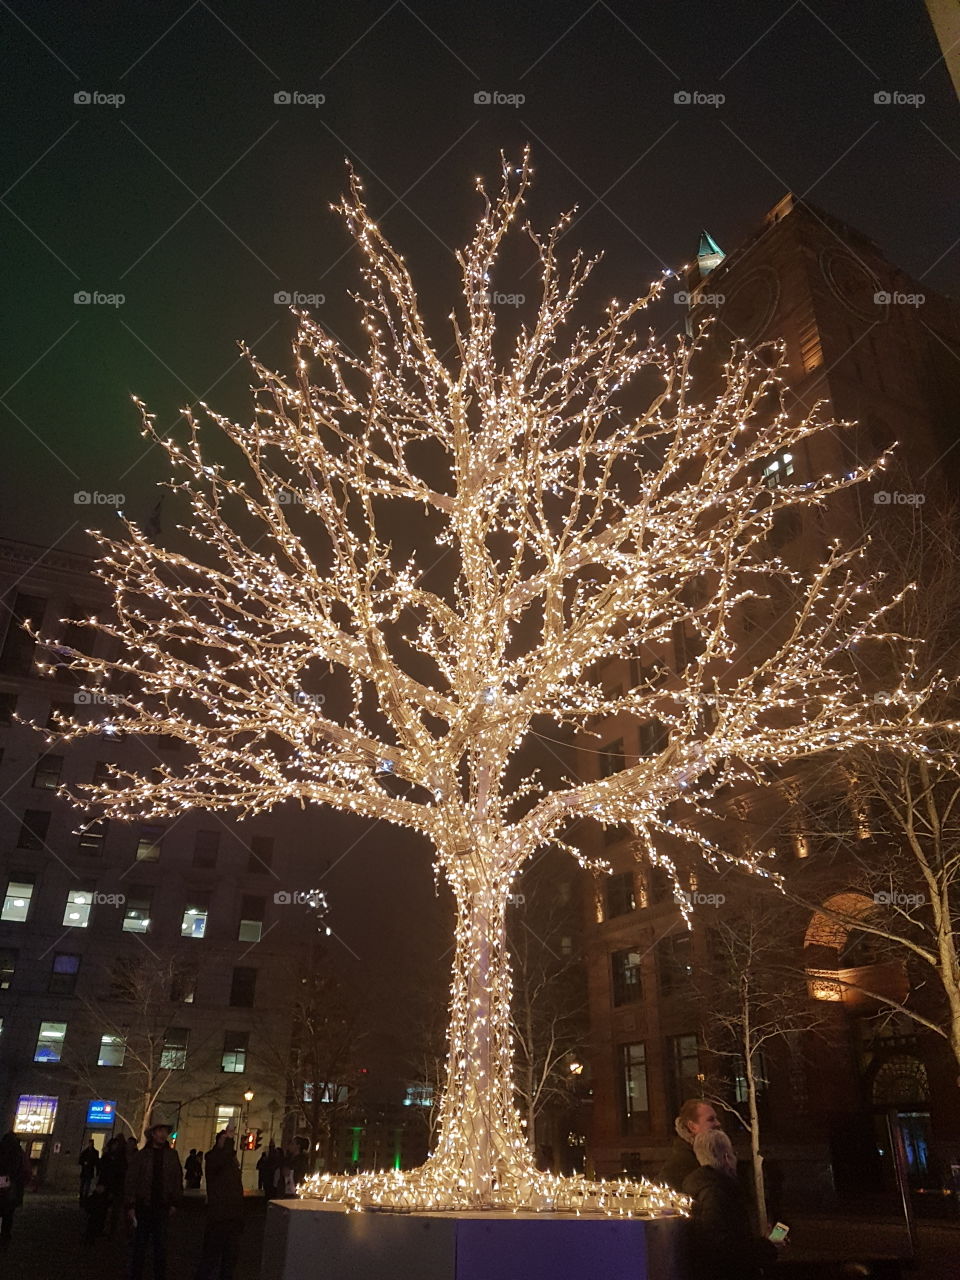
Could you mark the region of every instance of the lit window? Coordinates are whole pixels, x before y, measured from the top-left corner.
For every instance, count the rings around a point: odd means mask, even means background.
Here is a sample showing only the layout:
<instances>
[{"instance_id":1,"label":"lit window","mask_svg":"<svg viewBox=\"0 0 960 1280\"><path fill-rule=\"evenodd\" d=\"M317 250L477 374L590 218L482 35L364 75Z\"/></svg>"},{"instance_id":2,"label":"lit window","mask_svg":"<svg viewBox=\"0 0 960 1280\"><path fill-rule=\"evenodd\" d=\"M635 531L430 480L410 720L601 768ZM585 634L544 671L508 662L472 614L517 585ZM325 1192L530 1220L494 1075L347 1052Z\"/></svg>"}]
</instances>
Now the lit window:
<instances>
[{"instance_id":1,"label":"lit window","mask_svg":"<svg viewBox=\"0 0 960 1280\"><path fill-rule=\"evenodd\" d=\"M98 1058L98 1067L121 1067L124 1061L125 1053L125 1042L122 1037L111 1033L104 1033L101 1037Z\"/></svg>"},{"instance_id":2,"label":"lit window","mask_svg":"<svg viewBox=\"0 0 960 1280\"><path fill-rule=\"evenodd\" d=\"M63 1043L68 1025L63 1022L45 1021L41 1022L33 1060L38 1063L57 1063L61 1060L63 1049Z\"/></svg>"},{"instance_id":3,"label":"lit window","mask_svg":"<svg viewBox=\"0 0 960 1280\"><path fill-rule=\"evenodd\" d=\"M244 895L242 899L241 912L238 935L238 940L242 942L259 942L263 933L263 921L265 909L265 899L260 897Z\"/></svg>"},{"instance_id":4,"label":"lit window","mask_svg":"<svg viewBox=\"0 0 960 1280\"><path fill-rule=\"evenodd\" d=\"M64 927L86 928L89 923L93 894L87 890L69 890L62 922Z\"/></svg>"},{"instance_id":5,"label":"lit window","mask_svg":"<svg viewBox=\"0 0 960 1280\"><path fill-rule=\"evenodd\" d=\"M55 791L59 787L64 759L62 755L42 755L39 759L35 769L31 785L35 788Z\"/></svg>"},{"instance_id":6,"label":"lit window","mask_svg":"<svg viewBox=\"0 0 960 1280\"><path fill-rule=\"evenodd\" d=\"M74 992L81 961L81 956L77 954L56 952L54 956L48 986L49 992L59 994L70 994Z\"/></svg>"},{"instance_id":7,"label":"lit window","mask_svg":"<svg viewBox=\"0 0 960 1280\"><path fill-rule=\"evenodd\" d=\"M434 1099L434 1090L432 1085L421 1083L407 1086L403 1102L403 1106L416 1106L429 1107L433 1105Z\"/></svg>"},{"instance_id":8,"label":"lit window","mask_svg":"<svg viewBox=\"0 0 960 1280\"><path fill-rule=\"evenodd\" d=\"M204 938L207 923L208 907L206 903L192 901L186 906L183 917L181 929L182 937Z\"/></svg>"},{"instance_id":9,"label":"lit window","mask_svg":"<svg viewBox=\"0 0 960 1280\"><path fill-rule=\"evenodd\" d=\"M150 911L151 897L146 895L128 897L124 907L124 915L122 925L122 931L138 933L147 933L150 926Z\"/></svg>"},{"instance_id":10,"label":"lit window","mask_svg":"<svg viewBox=\"0 0 960 1280\"><path fill-rule=\"evenodd\" d=\"M771 459L763 468L762 473L763 482L767 488L772 489L785 485L795 474L794 456L787 451Z\"/></svg>"},{"instance_id":11,"label":"lit window","mask_svg":"<svg viewBox=\"0 0 960 1280\"><path fill-rule=\"evenodd\" d=\"M214 1131L211 1137L211 1144L215 1143L216 1136L225 1129L237 1130L241 1119L241 1109L239 1105L226 1105L222 1104L217 1106Z\"/></svg>"},{"instance_id":12,"label":"lit window","mask_svg":"<svg viewBox=\"0 0 960 1280\"><path fill-rule=\"evenodd\" d=\"M29 1095L20 1095L18 1102L13 1129L17 1134L49 1134L53 1132L58 1102L56 1097Z\"/></svg>"},{"instance_id":13,"label":"lit window","mask_svg":"<svg viewBox=\"0 0 960 1280\"><path fill-rule=\"evenodd\" d=\"M18 839L18 847L27 850L38 851L44 848L51 814L48 810L25 810Z\"/></svg>"},{"instance_id":14,"label":"lit window","mask_svg":"<svg viewBox=\"0 0 960 1280\"><path fill-rule=\"evenodd\" d=\"M169 1028L166 1033L160 1059L160 1065L163 1070L185 1069L186 1065L189 1036L189 1030L185 1028Z\"/></svg>"},{"instance_id":15,"label":"lit window","mask_svg":"<svg viewBox=\"0 0 960 1280\"><path fill-rule=\"evenodd\" d=\"M141 861L156 861L160 858L163 830L159 825L143 825L140 830L136 854L136 860Z\"/></svg>"},{"instance_id":16,"label":"lit window","mask_svg":"<svg viewBox=\"0 0 960 1280\"><path fill-rule=\"evenodd\" d=\"M20 881L10 880L8 884L0 919L5 922L23 922L27 920L34 888L34 883L27 881Z\"/></svg>"},{"instance_id":17,"label":"lit window","mask_svg":"<svg viewBox=\"0 0 960 1280\"><path fill-rule=\"evenodd\" d=\"M248 1040L248 1032L233 1032L227 1031L224 1037L224 1045L221 1062L221 1071L232 1073L242 1073L245 1069Z\"/></svg>"},{"instance_id":18,"label":"lit window","mask_svg":"<svg viewBox=\"0 0 960 1280\"><path fill-rule=\"evenodd\" d=\"M0 950L0 990L9 990L16 970L18 953L15 949L4 948Z\"/></svg>"}]
</instances>

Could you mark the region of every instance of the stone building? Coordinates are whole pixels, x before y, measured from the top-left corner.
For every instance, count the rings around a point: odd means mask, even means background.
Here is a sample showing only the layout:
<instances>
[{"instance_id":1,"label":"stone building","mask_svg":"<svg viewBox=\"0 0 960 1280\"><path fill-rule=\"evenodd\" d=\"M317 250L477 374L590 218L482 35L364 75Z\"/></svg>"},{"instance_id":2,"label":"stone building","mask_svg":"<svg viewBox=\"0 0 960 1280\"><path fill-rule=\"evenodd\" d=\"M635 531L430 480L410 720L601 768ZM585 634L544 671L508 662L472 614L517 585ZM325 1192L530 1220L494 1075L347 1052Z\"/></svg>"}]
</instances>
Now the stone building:
<instances>
[{"instance_id":1,"label":"stone building","mask_svg":"<svg viewBox=\"0 0 960 1280\"><path fill-rule=\"evenodd\" d=\"M828 433L765 462L763 477L768 488L824 474L844 474L899 441L902 466L840 494L832 512L785 513L771 535L780 553L801 565L819 562L829 537L857 535L870 520L900 502L922 502L925 488L955 485L958 458L956 408L960 400L960 307L893 267L862 233L789 194L768 213L753 235L727 256L705 232L695 262L674 301L686 307L687 333L695 335L708 320L698 390L707 398L735 338L754 346L780 338L785 341L785 402L797 414L822 401L823 415L860 424ZM691 977L711 967L707 930L686 931L663 873L639 863L618 831L595 829L583 842L612 861L614 875L598 879L587 906L586 944L591 1012L593 1113L588 1152L597 1173L657 1173L673 1135L673 1118L683 1098L702 1095L710 1069L690 992ZM907 1149L912 1179L918 1188L947 1185L960 1145L956 1069L944 1044L902 1019L877 1023L868 1004L837 996L836 984L811 982L810 996L829 1004L833 1035L807 1043L802 1067L770 1061L764 1108L766 1153L781 1166L793 1200L830 1201L837 1193L876 1190L890 1184L886 1118L890 1113ZM817 840L790 814L796 779L780 777L766 799L743 795L728 816L758 849L777 845L779 869L787 876L817 853ZM577 766L584 778L614 771L666 746L663 726L621 719L596 726L601 739L581 739ZM855 941L814 916L801 920L783 945L799 966L823 973L873 961L850 955ZM633 687L659 663L669 670L683 669L696 637L679 628L671 645L638 661L613 662L603 676L610 686ZM844 888L841 857L826 888L824 901ZM761 643L763 619L755 619L742 644Z\"/></svg>"},{"instance_id":2,"label":"stone building","mask_svg":"<svg viewBox=\"0 0 960 1280\"><path fill-rule=\"evenodd\" d=\"M194 812L168 823L96 821L80 829L85 816L58 795L60 785L92 780L107 764L166 759L179 748L168 740L122 740L111 727L109 699L83 693L66 667L41 676L34 665L34 644L20 625L25 621L79 648L89 644L91 634L62 622L105 606L87 558L5 540L0 547L0 827L0 1122L24 1141L43 1184L72 1188L79 1149L91 1136L99 1147L110 1133L137 1129L145 1113L174 1125L178 1150L209 1149L216 1132L228 1123L279 1140L289 1117L286 1066L291 1030L290 997L299 969L309 962L319 929L294 855L318 843L317 815L284 809L240 823L211 812ZM101 733L67 746L51 745L30 724L45 726L57 708L101 722ZM247 1185L256 1185L255 1154L245 1155Z\"/></svg>"}]
</instances>

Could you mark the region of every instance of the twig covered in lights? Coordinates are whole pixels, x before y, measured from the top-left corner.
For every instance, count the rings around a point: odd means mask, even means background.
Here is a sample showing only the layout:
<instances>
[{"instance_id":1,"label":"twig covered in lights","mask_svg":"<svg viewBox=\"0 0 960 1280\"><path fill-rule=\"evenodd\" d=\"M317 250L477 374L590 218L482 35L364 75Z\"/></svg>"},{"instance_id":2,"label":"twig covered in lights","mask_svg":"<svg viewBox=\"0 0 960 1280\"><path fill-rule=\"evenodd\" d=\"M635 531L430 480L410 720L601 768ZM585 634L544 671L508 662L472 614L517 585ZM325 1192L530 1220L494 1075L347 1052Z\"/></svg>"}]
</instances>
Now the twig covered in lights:
<instances>
[{"instance_id":1,"label":"twig covered in lights","mask_svg":"<svg viewBox=\"0 0 960 1280\"><path fill-rule=\"evenodd\" d=\"M598 1183L538 1173L514 1105L505 914L513 880L526 861L581 817L631 827L640 853L676 872L673 852L682 843L709 860L765 873L763 856L725 850L699 833L698 810L721 787L768 766L860 743L919 751L925 690L906 671L883 705L858 688L846 659L849 647L882 637L887 613L855 553L833 546L808 576L774 555L767 538L778 510L815 505L859 477L826 475L767 491L760 477L765 461L823 428L816 416L793 422L777 398L782 375L760 354L736 345L711 400L699 402L691 369L697 343L660 344L639 330L644 310L662 291L662 279L635 302L610 301L595 326L572 327L576 301L596 263L577 256L564 268L556 253L568 216L543 236L518 220L531 175L527 157L518 169L505 163L498 195L487 197L475 234L458 258L462 282L448 358L429 337L408 266L371 218L356 176L339 209L363 257L361 356L299 311L292 373L275 372L247 353L256 378L254 419L242 425L201 407L239 456L229 467L213 461L190 410L186 441L163 437L144 408L144 433L169 454L176 491L193 513L175 549L128 520L123 537L102 537L101 575L115 593L113 615L88 623L113 644L110 656L71 655L90 686L116 693L113 731L175 738L191 748L184 763L126 769L82 789L85 801L120 819L172 818L193 807L257 813L289 799L335 807L423 832L454 893L458 910L446 1081L437 1146L419 1171L310 1180L306 1192L355 1205L529 1207L641 1213L676 1207L683 1199L645 1183ZM669 745L604 777L547 786L538 775L516 782L515 757L534 732L583 731L620 712L668 726ZM511 335L500 332L491 290L505 237L525 234L539 265L539 295L530 322ZM700 636L696 654L674 680L611 693L598 673L614 657L648 661L682 624ZM738 644L739 611L754 598L775 599L780 620L761 652ZM102 732L103 725L64 719L66 737ZM688 796L689 822L674 816Z\"/></svg>"}]
</instances>

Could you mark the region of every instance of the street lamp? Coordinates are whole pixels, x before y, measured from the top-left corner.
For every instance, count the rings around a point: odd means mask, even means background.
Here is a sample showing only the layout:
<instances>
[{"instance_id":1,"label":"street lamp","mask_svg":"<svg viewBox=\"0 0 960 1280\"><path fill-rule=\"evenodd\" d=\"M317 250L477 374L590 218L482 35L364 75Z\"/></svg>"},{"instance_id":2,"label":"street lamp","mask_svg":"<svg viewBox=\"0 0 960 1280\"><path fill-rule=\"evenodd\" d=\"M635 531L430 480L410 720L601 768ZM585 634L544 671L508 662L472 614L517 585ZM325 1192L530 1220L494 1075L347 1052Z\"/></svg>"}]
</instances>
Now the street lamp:
<instances>
[{"instance_id":1,"label":"street lamp","mask_svg":"<svg viewBox=\"0 0 960 1280\"><path fill-rule=\"evenodd\" d=\"M241 1130L242 1134L242 1142L240 1160L240 1164L241 1178L243 1172L244 1160L247 1144L247 1137L249 1122L249 1117L250 1105L255 1095L253 1090L248 1089L244 1092L243 1097L246 1103L246 1111Z\"/></svg>"}]
</instances>

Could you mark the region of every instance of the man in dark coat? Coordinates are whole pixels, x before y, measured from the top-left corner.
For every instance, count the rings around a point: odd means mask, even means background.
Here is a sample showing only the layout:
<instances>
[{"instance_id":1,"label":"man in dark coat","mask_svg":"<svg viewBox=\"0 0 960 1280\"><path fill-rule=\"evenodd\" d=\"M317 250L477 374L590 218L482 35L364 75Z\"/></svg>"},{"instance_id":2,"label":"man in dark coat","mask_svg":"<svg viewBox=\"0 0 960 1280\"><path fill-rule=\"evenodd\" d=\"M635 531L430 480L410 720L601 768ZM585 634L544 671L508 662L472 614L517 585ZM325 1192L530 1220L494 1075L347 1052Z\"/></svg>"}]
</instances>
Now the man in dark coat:
<instances>
[{"instance_id":1,"label":"man in dark coat","mask_svg":"<svg viewBox=\"0 0 960 1280\"><path fill-rule=\"evenodd\" d=\"M0 1249L6 1249L10 1244L14 1215L17 1208L22 1204L29 1166L19 1141L12 1132L8 1132L0 1141Z\"/></svg>"},{"instance_id":2,"label":"man in dark coat","mask_svg":"<svg viewBox=\"0 0 960 1280\"><path fill-rule=\"evenodd\" d=\"M234 1149L233 1138L225 1130L217 1135L214 1147L206 1153L205 1166L206 1192L206 1222L201 1257L195 1280L232 1280L239 1253L240 1239L243 1228L244 1196L241 1173Z\"/></svg>"},{"instance_id":3,"label":"man in dark coat","mask_svg":"<svg viewBox=\"0 0 960 1280\"><path fill-rule=\"evenodd\" d=\"M97 1178L100 1160L100 1154L92 1137L81 1151L78 1162L80 1169L80 1195L81 1199L91 1194Z\"/></svg>"},{"instance_id":4,"label":"man in dark coat","mask_svg":"<svg viewBox=\"0 0 960 1280\"><path fill-rule=\"evenodd\" d=\"M167 1227L170 1215L183 1197L183 1175L179 1155L167 1142L172 1126L156 1123L146 1132L147 1144L136 1152L128 1165L125 1182L125 1199L129 1218L135 1226L135 1232L129 1280L142 1280L148 1244L153 1241L153 1280L166 1280Z\"/></svg>"},{"instance_id":5,"label":"man in dark coat","mask_svg":"<svg viewBox=\"0 0 960 1280\"><path fill-rule=\"evenodd\" d=\"M677 1191L682 1190L684 1180L699 1168L692 1144L698 1133L721 1129L721 1124L712 1105L699 1099L691 1099L684 1102L675 1121L676 1136L673 1141L669 1157L661 1169L657 1179Z\"/></svg>"},{"instance_id":6,"label":"man in dark coat","mask_svg":"<svg viewBox=\"0 0 960 1280\"><path fill-rule=\"evenodd\" d=\"M692 1148L699 1167L685 1179L681 1190L692 1198L691 1221L691 1258L694 1280L761 1280L777 1259L777 1249L769 1240L759 1237L754 1228L747 1199L738 1182L736 1157L729 1139L720 1130L704 1130L696 1136Z\"/></svg>"}]
</instances>

